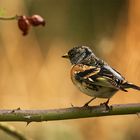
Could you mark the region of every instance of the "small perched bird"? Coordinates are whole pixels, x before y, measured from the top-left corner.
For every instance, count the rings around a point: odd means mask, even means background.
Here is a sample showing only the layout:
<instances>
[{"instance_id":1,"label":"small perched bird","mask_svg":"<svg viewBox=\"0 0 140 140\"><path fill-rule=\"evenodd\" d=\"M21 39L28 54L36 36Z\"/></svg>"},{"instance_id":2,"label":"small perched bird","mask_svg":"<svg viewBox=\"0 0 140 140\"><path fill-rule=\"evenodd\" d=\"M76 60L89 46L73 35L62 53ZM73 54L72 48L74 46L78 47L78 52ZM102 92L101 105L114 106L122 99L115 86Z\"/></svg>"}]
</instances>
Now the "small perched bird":
<instances>
[{"instance_id":1,"label":"small perched bird","mask_svg":"<svg viewBox=\"0 0 140 140\"><path fill-rule=\"evenodd\" d=\"M94 97L83 106L88 106L89 103L96 98L107 98L107 100L104 104L107 106L105 107L109 107L108 104L110 99L117 91L121 90L125 92L127 92L127 89L130 88L138 90L140 90L140 87L131 83L130 83L127 81L125 79L121 74L111 67L104 61L96 56L90 48L86 46L77 46L79 47L75 47L68 51L69 52L61 57L66 58L68 58L70 61L72 65L71 72L70 71L72 81L76 87L78 87L80 91L92 97Z\"/></svg>"}]
</instances>

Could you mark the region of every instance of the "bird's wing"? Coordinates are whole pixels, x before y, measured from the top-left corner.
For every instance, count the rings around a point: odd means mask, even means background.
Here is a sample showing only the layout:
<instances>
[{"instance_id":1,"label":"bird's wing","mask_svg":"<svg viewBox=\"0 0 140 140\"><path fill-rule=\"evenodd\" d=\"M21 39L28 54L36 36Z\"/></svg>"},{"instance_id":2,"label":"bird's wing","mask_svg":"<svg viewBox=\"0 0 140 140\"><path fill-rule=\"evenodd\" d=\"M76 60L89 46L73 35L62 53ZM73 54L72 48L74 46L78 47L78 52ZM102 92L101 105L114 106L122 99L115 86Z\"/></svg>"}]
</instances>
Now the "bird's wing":
<instances>
[{"instance_id":1,"label":"bird's wing","mask_svg":"<svg viewBox=\"0 0 140 140\"><path fill-rule=\"evenodd\" d=\"M113 87L114 89L114 87L123 91L127 92L127 90L121 85L126 82L124 78L124 77L121 76L121 74L109 66L103 66L102 68L101 66L100 72L98 74L99 77L96 78L97 82L98 80L97 84L100 84L101 82L102 86ZM92 78L94 78L93 76Z\"/></svg>"},{"instance_id":2,"label":"bird's wing","mask_svg":"<svg viewBox=\"0 0 140 140\"><path fill-rule=\"evenodd\" d=\"M120 85L123 80L123 77L121 80L121 75L118 76L115 72L115 74L110 71L111 70L103 67L98 67L85 65L79 64L80 65L76 65L75 68L75 70L77 66L77 72L76 70L75 75L76 79L82 82L89 83L87 84L94 85L108 87L124 90Z\"/></svg>"},{"instance_id":3,"label":"bird's wing","mask_svg":"<svg viewBox=\"0 0 140 140\"><path fill-rule=\"evenodd\" d=\"M98 86L94 84L94 82L90 77L94 75L95 77L99 72L100 70L101 69L94 66L90 66L82 64L76 64L78 65L74 65L71 70L71 75L72 81L78 82L77 81L88 88L90 88L94 90L98 90L97 89Z\"/></svg>"}]
</instances>

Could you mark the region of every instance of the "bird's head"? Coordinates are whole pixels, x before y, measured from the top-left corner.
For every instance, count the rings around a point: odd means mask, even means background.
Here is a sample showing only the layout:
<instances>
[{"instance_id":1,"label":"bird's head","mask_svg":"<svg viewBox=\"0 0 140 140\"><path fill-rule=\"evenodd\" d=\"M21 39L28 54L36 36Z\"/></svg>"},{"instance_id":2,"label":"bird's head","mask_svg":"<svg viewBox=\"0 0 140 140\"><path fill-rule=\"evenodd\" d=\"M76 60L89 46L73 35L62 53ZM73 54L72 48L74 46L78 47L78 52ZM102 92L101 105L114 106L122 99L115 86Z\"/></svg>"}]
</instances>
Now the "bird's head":
<instances>
[{"instance_id":1,"label":"bird's head","mask_svg":"<svg viewBox=\"0 0 140 140\"><path fill-rule=\"evenodd\" d=\"M68 53L67 53L61 57L69 59L72 64L75 64L84 63L82 64L87 63L85 64L91 63L92 60L92 63L98 59L94 54L90 48L86 46L77 46L79 47L75 47L69 50Z\"/></svg>"}]
</instances>

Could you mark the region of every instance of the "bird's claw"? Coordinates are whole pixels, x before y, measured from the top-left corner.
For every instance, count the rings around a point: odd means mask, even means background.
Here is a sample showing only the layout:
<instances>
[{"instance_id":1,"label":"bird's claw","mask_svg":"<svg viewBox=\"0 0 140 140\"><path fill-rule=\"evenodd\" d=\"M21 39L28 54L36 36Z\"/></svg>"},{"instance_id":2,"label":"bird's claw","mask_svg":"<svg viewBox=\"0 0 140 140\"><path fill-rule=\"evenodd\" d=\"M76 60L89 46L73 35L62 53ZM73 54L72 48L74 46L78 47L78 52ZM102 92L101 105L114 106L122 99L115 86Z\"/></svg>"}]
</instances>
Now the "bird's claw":
<instances>
[{"instance_id":1,"label":"bird's claw","mask_svg":"<svg viewBox=\"0 0 140 140\"><path fill-rule=\"evenodd\" d=\"M100 106L105 106L106 107L106 111L108 111L112 110L112 106L109 106L107 102L103 102L105 103L101 103Z\"/></svg>"}]
</instances>

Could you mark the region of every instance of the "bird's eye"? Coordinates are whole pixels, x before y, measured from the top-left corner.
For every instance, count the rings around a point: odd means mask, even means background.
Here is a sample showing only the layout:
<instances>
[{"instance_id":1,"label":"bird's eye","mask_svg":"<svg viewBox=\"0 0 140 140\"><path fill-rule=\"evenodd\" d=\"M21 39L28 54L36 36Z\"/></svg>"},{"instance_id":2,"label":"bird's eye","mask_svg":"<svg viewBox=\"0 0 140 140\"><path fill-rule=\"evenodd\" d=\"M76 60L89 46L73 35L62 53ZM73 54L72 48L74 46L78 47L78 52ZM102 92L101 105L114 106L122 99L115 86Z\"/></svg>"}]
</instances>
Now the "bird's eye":
<instances>
[{"instance_id":1,"label":"bird's eye","mask_svg":"<svg viewBox=\"0 0 140 140\"><path fill-rule=\"evenodd\" d=\"M70 57L74 57L74 55L75 57L74 52L70 52L68 53Z\"/></svg>"},{"instance_id":2,"label":"bird's eye","mask_svg":"<svg viewBox=\"0 0 140 140\"><path fill-rule=\"evenodd\" d=\"M87 56L91 54L91 53L87 48L85 49L86 53Z\"/></svg>"}]
</instances>

